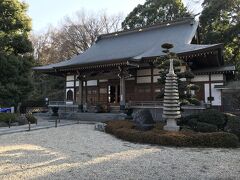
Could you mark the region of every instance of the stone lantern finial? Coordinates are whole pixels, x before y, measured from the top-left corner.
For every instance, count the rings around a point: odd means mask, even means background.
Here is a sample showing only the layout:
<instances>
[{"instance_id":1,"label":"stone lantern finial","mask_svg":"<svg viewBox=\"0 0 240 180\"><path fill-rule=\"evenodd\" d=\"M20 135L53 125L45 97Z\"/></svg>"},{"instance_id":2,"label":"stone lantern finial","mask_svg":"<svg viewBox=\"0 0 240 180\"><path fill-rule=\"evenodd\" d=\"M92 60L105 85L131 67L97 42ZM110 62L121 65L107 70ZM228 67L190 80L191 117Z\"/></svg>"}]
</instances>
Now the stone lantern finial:
<instances>
[{"instance_id":1,"label":"stone lantern finial","mask_svg":"<svg viewBox=\"0 0 240 180\"><path fill-rule=\"evenodd\" d=\"M174 72L173 63L173 59L170 59L170 63L169 74L176 74Z\"/></svg>"}]
</instances>

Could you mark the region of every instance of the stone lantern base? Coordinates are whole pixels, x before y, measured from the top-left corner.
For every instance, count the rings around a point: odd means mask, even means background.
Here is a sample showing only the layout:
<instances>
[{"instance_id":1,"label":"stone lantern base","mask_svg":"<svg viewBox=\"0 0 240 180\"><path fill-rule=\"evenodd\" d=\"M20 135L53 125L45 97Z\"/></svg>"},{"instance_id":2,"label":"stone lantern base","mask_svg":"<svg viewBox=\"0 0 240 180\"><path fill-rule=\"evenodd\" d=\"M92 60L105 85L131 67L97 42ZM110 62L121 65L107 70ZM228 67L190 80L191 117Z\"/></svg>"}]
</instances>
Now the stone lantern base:
<instances>
[{"instance_id":1,"label":"stone lantern base","mask_svg":"<svg viewBox=\"0 0 240 180\"><path fill-rule=\"evenodd\" d=\"M167 119L167 123L163 128L164 130L169 131L179 131L180 129L180 128L177 124L175 120L176 119Z\"/></svg>"}]
</instances>

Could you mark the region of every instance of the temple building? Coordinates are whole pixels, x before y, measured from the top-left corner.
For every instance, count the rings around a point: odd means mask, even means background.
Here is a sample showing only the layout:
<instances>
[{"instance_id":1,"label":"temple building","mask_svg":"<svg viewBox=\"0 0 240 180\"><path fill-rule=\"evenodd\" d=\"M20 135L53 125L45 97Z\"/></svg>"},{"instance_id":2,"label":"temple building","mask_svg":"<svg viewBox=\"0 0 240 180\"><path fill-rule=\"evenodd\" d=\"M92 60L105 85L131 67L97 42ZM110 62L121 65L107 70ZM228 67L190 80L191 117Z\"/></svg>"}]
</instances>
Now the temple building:
<instances>
[{"instance_id":1,"label":"temple building","mask_svg":"<svg viewBox=\"0 0 240 180\"><path fill-rule=\"evenodd\" d=\"M184 60L191 69L195 76L191 81L199 85L201 89L197 92L193 92L199 100L204 103L208 103L219 108L223 107L221 87L225 85L227 81L234 77L235 66L225 66L223 58L223 44L213 44L205 45L199 44L198 23L194 18L185 18L177 21L163 23L141 28L111 33L99 36L94 45L83 53L70 59L58 63L40 67L35 67L34 70L44 73L55 75L60 75L66 77L66 95L65 99L67 104L77 104L82 107L86 103L93 106L97 104L107 104L124 109L125 106L131 104L151 104L159 102L155 97L163 90L158 83L159 75L159 70L155 66L156 58L165 55L162 51L161 45L165 43L172 43L174 47L171 51L176 53L180 59ZM185 66L180 68L184 70Z\"/></svg>"}]
</instances>

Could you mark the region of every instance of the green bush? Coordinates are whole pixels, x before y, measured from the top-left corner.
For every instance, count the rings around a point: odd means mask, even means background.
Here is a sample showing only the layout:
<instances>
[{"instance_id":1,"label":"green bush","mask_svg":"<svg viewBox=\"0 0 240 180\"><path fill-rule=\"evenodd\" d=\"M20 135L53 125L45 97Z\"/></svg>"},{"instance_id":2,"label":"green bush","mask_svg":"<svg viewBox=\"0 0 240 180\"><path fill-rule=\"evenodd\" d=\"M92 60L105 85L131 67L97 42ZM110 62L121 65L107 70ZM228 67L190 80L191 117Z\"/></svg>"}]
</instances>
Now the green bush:
<instances>
[{"instance_id":1,"label":"green bush","mask_svg":"<svg viewBox=\"0 0 240 180\"><path fill-rule=\"evenodd\" d=\"M205 111L199 114L199 116L198 121L201 122L215 125L220 129L224 129L225 119L225 118L224 114L216 110L205 110Z\"/></svg>"},{"instance_id":2,"label":"green bush","mask_svg":"<svg viewBox=\"0 0 240 180\"><path fill-rule=\"evenodd\" d=\"M197 126L198 120L197 118L191 118L193 119L189 119L187 125L191 127L191 128L195 130Z\"/></svg>"},{"instance_id":3,"label":"green bush","mask_svg":"<svg viewBox=\"0 0 240 180\"><path fill-rule=\"evenodd\" d=\"M237 136L233 134L224 132L214 132L210 133L199 133L193 136L194 138L194 140L192 144L194 146L198 146L215 147L221 147L225 148L232 147L238 147L239 143L239 140Z\"/></svg>"},{"instance_id":4,"label":"green bush","mask_svg":"<svg viewBox=\"0 0 240 180\"><path fill-rule=\"evenodd\" d=\"M191 114L193 115L184 116L186 117L181 117L178 124L181 126L186 125L190 124L189 123L189 120L194 119L196 119L198 122L199 114Z\"/></svg>"},{"instance_id":5,"label":"green bush","mask_svg":"<svg viewBox=\"0 0 240 180\"><path fill-rule=\"evenodd\" d=\"M201 105L201 102L195 98L190 98L189 100L188 98L189 103L197 106Z\"/></svg>"},{"instance_id":6,"label":"green bush","mask_svg":"<svg viewBox=\"0 0 240 180\"><path fill-rule=\"evenodd\" d=\"M234 134L222 132L207 133L185 132L170 132L161 130L155 127L155 128L149 131L144 131L144 132L137 130L132 122L126 121L108 121L106 128L106 132L112 134L117 137L121 139L133 142L142 143L155 144L167 146L172 146L195 147L238 147L238 137Z\"/></svg>"},{"instance_id":7,"label":"green bush","mask_svg":"<svg viewBox=\"0 0 240 180\"><path fill-rule=\"evenodd\" d=\"M198 132L214 132L218 131L218 129L216 125L205 123L201 122L197 122L196 127L195 131L196 130Z\"/></svg>"},{"instance_id":8,"label":"green bush","mask_svg":"<svg viewBox=\"0 0 240 180\"><path fill-rule=\"evenodd\" d=\"M32 124L37 123L37 119L31 114L26 114L27 121L31 123Z\"/></svg>"},{"instance_id":9,"label":"green bush","mask_svg":"<svg viewBox=\"0 0 240 180\"><path fill-rule=\"evenodd\" d=\"M111 135L115 129L120 129L126 127L124 128L133 129L135 127L134 123L126 120L121 120L117 121L109 121L107 122L106 131L108 131Z\"/></svg>"},{"instance_id":10,"label":"green bush","mask_svg":"<svg viewBox=\"0 0 240 180\"><path fill-rule=\"evenodd\" d=\"M193 133L194 132L192 128L190 126L184 125L185 126L181 126L180 131L183 132L189 132Z\"/></svg>"},{"instance_id":11,"label":"green bush","mask_svg":"<svg viewBox=\"0 0 240 180\"><path fill-rule=\"evenodd\" d=\"M9 122L12 123L16 122L17 116L16 114L8 113L0 113L0 122L3 122L9 125Z\"/></svg>"},{"instance_id":12,"label":"green bush","mask_svg":"<svg viewBox=\"0 0 240 180\"><path fill-rule=\"evenodd\" d=\"M226 121L227 121L226 125L224 129L226 131L234 134L238 136L239 140L240 138L240 117L234 115L228 114L226 114L226 119L227 117Z\"/></svg>"},{"instance_id":13,"label":"green bush","mask_svg":"<svg viewBox=\"0 0 240 180\"><path fill-rule=\"evenodd\" d=\"M157 122L154 126L154 130L163 130L163 129L166 124L166 123L161 122Z\"/></svg>"}]
</instances>

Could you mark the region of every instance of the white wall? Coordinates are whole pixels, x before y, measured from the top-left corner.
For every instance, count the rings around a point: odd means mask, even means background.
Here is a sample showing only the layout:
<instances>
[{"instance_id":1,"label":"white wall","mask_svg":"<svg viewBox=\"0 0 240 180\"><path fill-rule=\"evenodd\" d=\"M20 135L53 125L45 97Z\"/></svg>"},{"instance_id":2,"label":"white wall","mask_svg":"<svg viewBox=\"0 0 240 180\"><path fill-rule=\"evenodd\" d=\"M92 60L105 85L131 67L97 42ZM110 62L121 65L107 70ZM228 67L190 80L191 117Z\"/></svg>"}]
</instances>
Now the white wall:
<instances>
[{"instance_id":1,"label":"white wall","mask_svg":"<svg viewBox=\"0 0 240 180\"><path fill-rule=\"evenodd\" d=\"M214 88L215 85L223 85L223 83L212 83L211 85L212 93L212 97L214 97L214 102L213 100L212 105L221 106L222 105L221 98L221 90L219 89Z\"/></svg>"},{"instance_id":2,"label":"white wall","mask_svg":"<svg viewBox=\"0 0 240 180\"><path fill-rule=\"evenodd\" d=\"M161 77L159 76L154 76L153 78L153 82L156 83L157 83L159 78Z\"/></svg>"},{"instance_id":3,"label":"white wall","mask_svg":"<svg viewBox=\"0 0 240 180\"><path fill-rule=\"evenodd\" d=\"M66 81L74 81L74 75L67 75L66 77Z\"/></svg>"},{"instance_id":4,"label":"white wall","mask_svg":"<svg viewBox=\"0 0 240 180\"><path fill-rule=\"evenodd\" d=\"M149 77L137 77L137 83L151 83L151 76L147 76Z\"/></svg>"},{"instance_id":5,"label":"white wall","mask_svg":"<svg viewBox=\"0 0 240 180\"><path fill-rule=\"evenodd\" d=\"M87 86L97 86L97 80L89 80L91 81L87 81Z\"/></svg>"},{"instance_id":6,"label":"white wall","mask_svg":"<svg viewBox=\"0 0 240 180\"><path fill-rule=\"evenodd\" d=\"M222 105L221 98L221 90L214 88L215 85L223 85L223 83L211 83L211 89L212 97L214 97L214 100L212 101L212 105L216 106L220 106ZM206 83L204 85L205 98L205 102L208 102L207 98L208 98L210 94L209 91L209 85L210 84Z\"/></svg>"},{"instance_id":7,"label":"white wall","mask_svg":"<svg viewBox=\"0 0 240 180\"><path fill-rule=\"evenodd\" d=\"M99 82L108 82L108 80L106 79L102 79L104 80L99 80Z\"/></svg>"},{"instance_id":8,"label":"white wall","mask_svg":"<svg viewBox=\"0 0 240 180\"><path fill-rule=\"evenodd\" d=\"M207 99L209 96L209 85L210 84L206 83L205 82L204 87L205 101L206 104L208 101L208 99Z\"/></svg>"},{"instance_id":9,"label":"white wall","mask_svg":"<svg viewBox=\"0 0 240 180\"><path fill-rule=\"evenodd\" d=\"M142 76L151 75L151 69L143 69L141 70L137 70L137 76Z\"/></svg>"},{"instance_id":10,"label":"white wall","mask_svg":"<svg viewBox=\"0 0 240 180\"><path fill-rule=\"evenodd\" d=\"M74 85L74 81L69 81L71 82L66 82L66 87L73 87Z\"/></svg>"},{"instance_id":11,"label":"white wall","mask_svg":"<svg viewBox=\"0 0 240 180\"><path fill-rule=\"evenodd\" d=\"M154 75L158 75L160 70L156 68L154 70L153 68L153 73Z\"/></svg>"},{"instance_id":12,"label":"white wall","mask_svg":"<svg viewBox=\"0 0 240 180\"><path fill-rule=\"evenodd\" d=\"M211 81L223 81L223 74L212 74L211 77Z\"/></svg>"},{"instance_id":13,"label":"white wall","mask_svg":"<svg viewBox=\"0 0 240 180\"><path fill-rule=\"evenodd\" d=\"M209 75L195 75L193 79L190 81L194 82L209 81ZM224 75L222 74L212 74L211 77L211 81L223 81L224 79Z\"/></svg>"},{"instance_id":14,"label":"white wall","mask_svg":"<svg viewBox=\"0 0 240 180\"><path fill-rule=\"evenodd\" d=\"M207 75L195 75L193 79L190 80L193 82L198 82L205 81L209 81L209 76Z\"/></svg>"}]
</instances>

